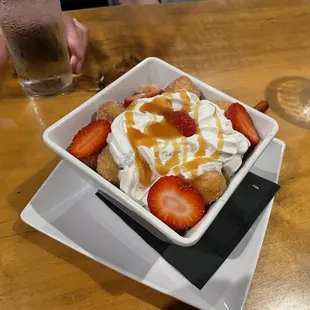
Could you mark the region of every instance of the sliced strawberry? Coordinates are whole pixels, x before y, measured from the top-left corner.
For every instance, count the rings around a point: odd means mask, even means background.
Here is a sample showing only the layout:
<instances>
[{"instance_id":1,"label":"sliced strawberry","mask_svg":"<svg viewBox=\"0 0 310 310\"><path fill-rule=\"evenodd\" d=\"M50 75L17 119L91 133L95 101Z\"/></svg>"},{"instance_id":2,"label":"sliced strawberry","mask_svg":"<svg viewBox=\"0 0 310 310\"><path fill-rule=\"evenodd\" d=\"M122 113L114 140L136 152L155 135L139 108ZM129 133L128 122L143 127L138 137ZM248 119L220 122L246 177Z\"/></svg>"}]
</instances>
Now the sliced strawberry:
<instances>
[{"instance_id":1,"label":"sliced strawberry","mask_svg":"<svg viewBox=\"0 0 310 310\"><path fill-rule=\"evenodd\" d=\"M126 108L133 102L138 99L146 98L150 98L161 94L163 93L163 90L160 90L162 89L154 91L145 93L141 93L128 97L125 100L124 105Z\"/></svg>"},{"instance_id":2,"label":"sliced strawberry","mask_svg":"<svg viewBox=\"0 0 310 310\"><path fill-rule=\"evenodd\" d=\"M80 130L74 137L69 147L69 152L78 159L82 159L94 154L102 150L107 144L107 137L111 130L111 126L109 122L105 120L97 120L92 122Z\"/></svg>"},{"instance_id":3,"label":"sliced strawberry","mask_svg":"<svg viewBox=\"0 0 310 310\"><path fill-rule=\"evenodd\" d=\"M256 129L250 116L244 107L238 103L232 103L226 112L226 116L232 123L233 128L244 135L250 142L252 146L256 146L260 141L260 137Z\"/></svg>"},{"instance_id":4,"label":"sliced strawberry","mask_svg":"<svg viewBox=\"0 0 310 310\"><path fill-rule=\"evenodd\" d=\"M166 120L172 125L176 127L184 136L189 137L197 133L197 127L194 119L191 117L186 113L182 111L170 111L165 114L165 116Z\"/></svg>"},{"instance_id":5,"label":"sliced strawberry","mask_svg":"<svg viewBox=\"0 0 310 310\"><path fill-rule=\"evenodd\" d=\"M166 224L176 231L183 231L196 225L201 220L205 213L205 207L203 198L199 192L192 186L188 184L180 178L176 176L166 176L161 178L153 184L148 193L148 206L152 214L153 214Z\"/></svg>"}]
</instances>

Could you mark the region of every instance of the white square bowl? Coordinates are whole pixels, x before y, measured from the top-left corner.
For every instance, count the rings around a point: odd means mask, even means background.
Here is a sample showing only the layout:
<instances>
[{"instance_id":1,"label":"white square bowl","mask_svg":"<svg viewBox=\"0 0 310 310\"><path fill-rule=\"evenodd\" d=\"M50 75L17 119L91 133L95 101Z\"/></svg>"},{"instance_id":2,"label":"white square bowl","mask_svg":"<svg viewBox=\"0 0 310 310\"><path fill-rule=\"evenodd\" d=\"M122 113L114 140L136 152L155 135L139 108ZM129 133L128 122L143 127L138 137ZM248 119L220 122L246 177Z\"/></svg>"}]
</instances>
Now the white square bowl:
<instances>
[{"instance_id":1,"label":"white square bowl","mask_svg":"<svg viewBox=\"0 0 310 310\"><path fill-rule=\"evenodd\" d=\"M251 167L263 152L278 131L278 125L276 121L262 113L242 103L250 115L261 137L261 141L248 158L244 161L242 166L234 176L224 194L214 203L213 203L204 217L197 225L189 230L182 236L170 228L138 203L130 197L66 151L67 148L76 132L89 123L92 115L103 102L110 100L117 100L121 102L141 84L157 84L163 89L173 80L182 75L187 75L197 85L208 100L227 100L233 102L240 102L189 75L167 63L157 58L151 57L144 60L107 87L51 126L45 131L43 137L45 144L63 158L76 172L117 206L155 235L160 239L164 241L186 247L191 246L198 242L244 177L249 171Z\"/></svg>"}]
</instances>

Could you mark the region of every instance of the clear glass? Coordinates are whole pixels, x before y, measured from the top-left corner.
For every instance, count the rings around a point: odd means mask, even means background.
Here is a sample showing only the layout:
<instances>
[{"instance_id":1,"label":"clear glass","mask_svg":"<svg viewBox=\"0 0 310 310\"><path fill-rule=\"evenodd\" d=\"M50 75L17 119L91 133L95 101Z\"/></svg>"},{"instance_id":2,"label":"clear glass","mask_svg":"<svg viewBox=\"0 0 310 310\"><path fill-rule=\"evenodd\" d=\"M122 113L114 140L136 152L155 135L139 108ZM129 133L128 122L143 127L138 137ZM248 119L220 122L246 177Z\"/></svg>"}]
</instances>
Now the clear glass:
<instances>
[{"instance_id":1,"label":"clear glass","mask_svg":"<svg viewBox=\"0 0 310 310\"><path fill-rule=\"evenodd\" d=\"M72 75L64 29L64 23L60 4L60 0L0 0L0 24L8 44L8 47L22 86L30 94L36 96L52 96L63 92L72 82Z\"/></svg>"}]
</instances>

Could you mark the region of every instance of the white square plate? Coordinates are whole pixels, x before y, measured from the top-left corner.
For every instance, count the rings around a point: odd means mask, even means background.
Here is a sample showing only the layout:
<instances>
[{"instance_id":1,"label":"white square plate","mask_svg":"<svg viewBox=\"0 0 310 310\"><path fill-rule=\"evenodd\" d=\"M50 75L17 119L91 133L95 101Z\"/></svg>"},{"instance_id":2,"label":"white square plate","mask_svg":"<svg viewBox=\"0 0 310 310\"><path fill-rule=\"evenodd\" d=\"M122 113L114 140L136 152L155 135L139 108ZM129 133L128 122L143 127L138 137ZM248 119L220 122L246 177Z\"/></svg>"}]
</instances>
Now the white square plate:
<instances>
[{"instance_id":1,"label":"white square plate","mask_svg":"<svg viewBox=\"0 0 310 310\"><path fill-rule=\"evenodd\" d=\"M159 238L167 242L173 243L183 246L191 246L198 242L222 208L228 199L273 138L278 130L278 125L276 121L264 114L248 106L245 106L261 136L261 141L244 162L242 166L232 179L228 187L220 198L212 204L208 211L201 221L182 236L169 227L134 200L66 151L67 147L78 130L89 123L92 115L96 111L100 105L108 100L117 100L121 102L141 84L156 84L163 88L176 78L186 74L200 89L206 98L210 100L227 100L235 103L237 100L190 76L180 70L157 58L150 58L146 59L122 76L99 93L77 108L46 130L44 134L44 141L49 147L66 160L69 165L81 176L92 185L101 191L107 198L116 202L115 204L130 216Z\"/></svg>"},{"instance_id":2,"label":"white square plate","mask_svg":"<svg viewBox=\"0 0 310 310\"><path fill-rule=\"evenodd\" d=\"M21 217L24 222L45 234L81 253L133 279L200 309L237 310L242 308L254 273L272 207L272 200L228 258L200 291L168 263L138 235L128 226L100 200L95 196L96 190L74 172L63 160L49 177L23 211ZM252 168L252 172L274 182L278 181L285 145L281 140L274 139Z\"/></svg>"}]
</instances>

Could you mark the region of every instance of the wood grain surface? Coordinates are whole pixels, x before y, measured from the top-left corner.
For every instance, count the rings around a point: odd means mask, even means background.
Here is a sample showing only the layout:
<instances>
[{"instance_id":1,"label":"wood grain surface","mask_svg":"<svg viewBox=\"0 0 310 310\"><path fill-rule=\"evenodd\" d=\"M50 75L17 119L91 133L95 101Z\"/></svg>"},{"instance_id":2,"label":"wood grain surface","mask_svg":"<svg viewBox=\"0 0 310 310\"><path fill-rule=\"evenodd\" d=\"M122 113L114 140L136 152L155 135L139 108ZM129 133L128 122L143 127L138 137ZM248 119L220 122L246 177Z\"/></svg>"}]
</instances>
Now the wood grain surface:
<instances>
[{"instance_id":1,"label":"wood grain surface","mask_svg":"<svg viewBox=\"0 0 310 310\"><path fill-rule=\"evenodd\" d=\"M269 99L271 108L267 113L280 123L278 137L287 143L280 181L282 188L277 195L258 265L249 293L245 309L264 310L310 309L310 210L309 206L310 196L309 184L310 180L310 84L308 78L310 74L310 2L302 0L210 0L205 2L137 7L116 7L70 12L90 29L90 45L83 76L74 77L74 85L68 93L51 99L30 99L22 92L11 63L1 68L0 91L0 309L15 310L41 309L47 310L74 309L146 309L193 309L188 306L125 277L83 256L47 237L21 222L19 214L55 166L59 160L42 142L42 133L50 125L96 93L98 77L104 74L107 85L144 58L150 56L157 56L221 90L253 106L261 99Z\"/></svg>"}]
</instances>

